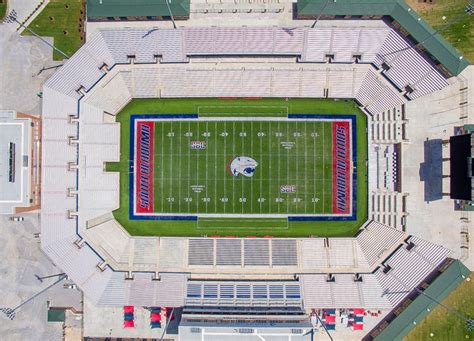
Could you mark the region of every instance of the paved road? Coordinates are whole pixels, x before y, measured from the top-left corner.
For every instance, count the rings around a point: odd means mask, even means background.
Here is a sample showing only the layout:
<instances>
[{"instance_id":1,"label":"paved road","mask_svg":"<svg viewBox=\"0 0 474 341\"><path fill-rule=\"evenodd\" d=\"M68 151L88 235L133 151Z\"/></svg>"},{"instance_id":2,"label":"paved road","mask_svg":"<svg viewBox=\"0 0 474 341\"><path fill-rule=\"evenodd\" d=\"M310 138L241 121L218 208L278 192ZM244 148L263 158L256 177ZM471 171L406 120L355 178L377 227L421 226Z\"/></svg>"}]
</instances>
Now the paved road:
<instances>
[{"instance_id":1,"label":"paved road","mask_svg":"<svg viewBox=\"0 0 474 341\"><path fill-rule=\"evenodd\" d=\"M12 308L19 304L56 280L54 278L46 280L42 283L36 279L35 274L42 276L60 272L41 251L39 241L34 235L40 231L37 215L25 215L25 222L11 222L7 216L0 216L0 266L0 282L1 294L0 306ZM62 340L62 327L60 323L47 323L47 301L52 293L48 291L25 305L16 312L15 320L8 319L4 314L0 312L0 335L7 336L4 340ZM60 282L58 289L62 287Z\"/></svg>"}]
</instances>

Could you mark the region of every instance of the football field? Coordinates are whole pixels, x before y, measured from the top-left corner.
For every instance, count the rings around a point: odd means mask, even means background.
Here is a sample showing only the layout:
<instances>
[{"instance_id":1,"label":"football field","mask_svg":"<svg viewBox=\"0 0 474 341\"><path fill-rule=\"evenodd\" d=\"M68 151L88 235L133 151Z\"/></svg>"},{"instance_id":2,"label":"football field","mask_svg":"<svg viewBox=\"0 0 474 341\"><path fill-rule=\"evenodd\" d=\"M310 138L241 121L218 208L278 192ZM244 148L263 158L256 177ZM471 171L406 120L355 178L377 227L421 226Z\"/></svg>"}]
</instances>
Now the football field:
<instances>
[{"instance_id":1,"label":"football field","mask_svg":"<svg viewBox=\"0 0 474 341\"><path fill-rule=\"evenodd\" d=\"M350 214L351 172L350 121L314 117L307 119L240 117L210 117L161 119L148 116L145 120L137 120L134 126L136 133L135 174L136 196L135 215L169 216L195 215L201 217L285 217L296 215L303 217L346 216ZM344 128L344 148L336 153L336 127ZM335 159L343 153L343 175L336 178ZM341 186L343 180L344 191L337 202L337 188Z\"/></svg>"},{"instance_id":2,"label":"football field","mask_svg":"<svg viewBox=\"0 0 474 341\"><path fill-rule=\"evenodd\" d=\"M117 115L116 120L121 126L120 162L106 162L106 171L120 172L120 207L114 211L114 217L131 235L142 236L282 236L352 236L367 218L367 119L353 101L338 101L322 99L257 99L179 98L175 99L135 99ZM338 137L342 125L346 134Z\"/></svg>"}]
</instances>

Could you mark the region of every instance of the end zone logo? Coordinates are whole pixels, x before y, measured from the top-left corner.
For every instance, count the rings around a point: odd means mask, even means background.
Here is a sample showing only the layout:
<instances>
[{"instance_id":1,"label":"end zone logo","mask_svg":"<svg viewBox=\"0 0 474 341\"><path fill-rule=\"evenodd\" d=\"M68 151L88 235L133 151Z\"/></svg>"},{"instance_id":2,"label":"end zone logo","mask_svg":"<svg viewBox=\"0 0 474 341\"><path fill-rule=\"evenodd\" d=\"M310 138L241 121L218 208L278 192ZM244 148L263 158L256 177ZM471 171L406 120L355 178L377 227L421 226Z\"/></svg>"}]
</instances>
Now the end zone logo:
<instances>
[{"instance_id":1,"label":"end zone logo","mask_svg":"<svg viewBox=\"0 0 474 341\"><path fill-rule=\"evenodd\" d=\"M284 186L280 186L280 192L283 193L295 193L296 191L296 186L294 185L282 185Z\"/></svg>"},{"instance_id":2,"label":"end zone logo","mask_svg":"<svg viewBox=\"0 0 474 341\"><path fill-rule=\"evenodd\" d=\"M203 141L192 141L191 144L191 149L206 149L206 143Z\"/></svg>"},{"instance_id":3,"label":"end zone logo","mask_svg":"<svg viewBox=\"0 0 474 341\"><path fill-rule=\"evenodd\" d=\"M350 209L350 139L350 127L348 122L335 122L333 125L333 212L339 214L349 213Z\"/></svg>"},{"instance_id":4,"label":"end zone logo","mask_svg":"<svg viewBox=\"0 0 474 341\"><path fill-rule=\"evenodd\" d=\"M138 122L137 126L136 167L136 211L140 213L149 213L153 212L153 137L154 127L153 122Z\"/></svg>"}]
</instances>

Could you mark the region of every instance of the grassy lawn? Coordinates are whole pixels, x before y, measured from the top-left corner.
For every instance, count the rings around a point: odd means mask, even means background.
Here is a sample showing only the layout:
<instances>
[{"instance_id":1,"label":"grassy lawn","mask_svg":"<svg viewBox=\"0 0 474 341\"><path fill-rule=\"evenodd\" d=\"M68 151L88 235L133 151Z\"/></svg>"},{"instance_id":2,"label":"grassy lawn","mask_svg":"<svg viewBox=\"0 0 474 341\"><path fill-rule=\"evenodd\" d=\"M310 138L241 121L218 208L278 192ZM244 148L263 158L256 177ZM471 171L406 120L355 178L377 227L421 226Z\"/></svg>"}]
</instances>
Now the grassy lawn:
<instances>
[{"instance_id":1,"label":"grassy lawn","mask_svg":"<svg viewBox=\"0 0 474 341\"><path fill-rule=\"evenodd\" d=\"M353 101L338 101L319 99L291 99L287 101L283 99L244 100L190 99L134 99L117 115L117 122L121 123L121 163L107 163L107 171L120 171L120 208L114 212L115 218L133 235L151 236L156 235L179 236L224 235L246 236L251 235L262 236L267 235L291 237L299 236L306 237L311 235L326 236L353 236L358 230L360 226L367 218L367 172L366 168L367 150L366 116L358 110ZM357 192L357 220L346 222L288 222L284 219L275 219L262 223L256 223L255 219L223 220L204 219L197 221L130 221L129 216L128 175L130 114L183 113L196 113L206 106L216 106L274 106L279 108L268 114L286 116L286 112L293 113L344 114L357 114L357 128L358 157L357 166L358 171ZM217 113L210 113L206 110L207 115L220 115ZM281 110L282 106L287 109Z\"/></svg>"},{"instance_id":2,"label":"grassy lawn","mask_svg":"<svg viewBox=\"0 0 474 341\"><path fill-rule=\"evenodd\" d=\"M420 3L418 0L406 0L407 4L418 12L435 30L440 29L453 18L459 17L458 21L445 30L441 30L441 35L464 55L469 61L474 61L474 20L472 15L468 16L464 11L468 1L464 0L435 0L433 4Z\"/></svg>"},{"instance_id":3,"label":"grassy lawn","mask_svg":"<svg viewBox=\"0 0 474 341\"><path fill-rule=\"evenodd\" d=\"M429 315L410 332L404 340L407 341L430 340L468 340L474 338L474 331L468 331L464 321L454 314L449 312L443 306L437 306ZM449 307L457 310L469 318L474 318L474 286L473 275L470 276L471 281L465 281L458 286L442 303Z\"/></svg>"},{"instance_id":4,"label":"grassy lawn","mask_svg":"<svg viewBox=\"0 0 474 341\"><path fill-rule=\"evenodd\" d=\"M0 20L1 20L5 17L7 8L7 4L6 1L8 0L0 0Z\"/></svg>"},{"instance_id":5,"label":"grassy lawn","mask_svg":"<svg viewBox=\"0 0 474 341\"><path fill-rule=\"evenodd\" d=\"M81 47L81 35L82 29L79 28L81 14L82 4L81 0L51 0L39 15L30 23L29 28L42 36L54 38L54 46L71 56ZM53 60L64 60L64 56L57 51L53 51ZM22 35L31 35L28 31L24 30Z\"/></svg>"}]
</instances>

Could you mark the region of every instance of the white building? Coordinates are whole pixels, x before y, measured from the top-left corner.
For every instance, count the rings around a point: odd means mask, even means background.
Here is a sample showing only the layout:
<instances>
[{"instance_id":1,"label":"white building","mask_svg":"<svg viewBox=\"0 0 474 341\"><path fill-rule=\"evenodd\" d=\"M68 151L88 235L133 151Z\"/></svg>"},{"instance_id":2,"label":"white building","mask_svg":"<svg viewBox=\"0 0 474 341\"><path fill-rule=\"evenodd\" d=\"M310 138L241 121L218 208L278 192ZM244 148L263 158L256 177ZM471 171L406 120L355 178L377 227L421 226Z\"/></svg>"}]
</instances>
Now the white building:
<instances>
[{"instance_id":1,"label":"white building","mask_svg":"<svg viewBox=\"0 0 474 341\"><path fill-rule=\"evenodd\" d=\"M40 121L37 117L20 113L13 111L0 111L0 214L14 214L37 209L39 208L40 200L40 193L39 189L40 181L40 142L41 138Z\"/></svg>"}]
</instances>

